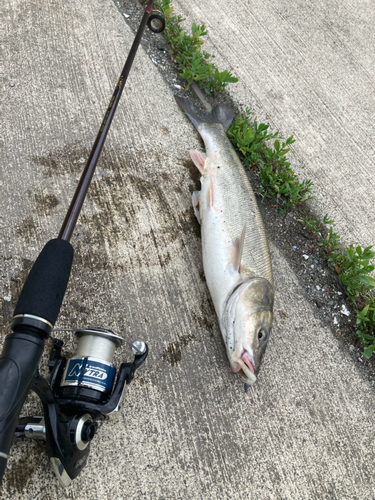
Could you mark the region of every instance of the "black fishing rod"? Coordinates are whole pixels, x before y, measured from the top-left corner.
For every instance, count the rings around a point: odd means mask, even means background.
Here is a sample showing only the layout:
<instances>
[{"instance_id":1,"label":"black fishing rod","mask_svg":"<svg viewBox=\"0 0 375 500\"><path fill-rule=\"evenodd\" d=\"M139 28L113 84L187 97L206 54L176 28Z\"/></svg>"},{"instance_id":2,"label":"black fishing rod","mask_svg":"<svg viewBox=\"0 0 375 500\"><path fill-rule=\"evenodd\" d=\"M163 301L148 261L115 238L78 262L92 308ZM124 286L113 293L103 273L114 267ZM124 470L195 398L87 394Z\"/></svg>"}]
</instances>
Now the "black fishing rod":
<instances>
[{"instance_id":1,"label":"black fishing rod","mask_svg":"<svg viewBox=\"0 0 375 500\"><path fill-rule=\"evenodd\" d=\"M49 360L50 377L48 381L39 374L38 368L44 349L46 340L51 334L59 313L69 280L74 252L70 241L114 115L146 25L153 31L159 33L165 28L165 21L160 7L153 10L154 0L149 0L130 51L69 208L58 237L49 241L40 253L31 270L20 294L11 325L12 332L6 336L0 360L0 481L3 477L11 446L16 439L22 437L45 440L52 467L61 485L66 486L80 473L87 460L91 442L98 428L97 420L106 419L108 414L119 410L125 387L133 379L135 371L145 360L148 354L148 346L142 341L137 341L132 344L134 359L132 363L122 363L116 376L116 369L112 363L114 352L125 340L109 330L100 328L74 329L78 339L76 354L68 360L61 353L63 343L55 337ZM19 417L23 405L30 390L37 393L42 402L44 415L40 417Z\"/></svg>"}]
</instances>

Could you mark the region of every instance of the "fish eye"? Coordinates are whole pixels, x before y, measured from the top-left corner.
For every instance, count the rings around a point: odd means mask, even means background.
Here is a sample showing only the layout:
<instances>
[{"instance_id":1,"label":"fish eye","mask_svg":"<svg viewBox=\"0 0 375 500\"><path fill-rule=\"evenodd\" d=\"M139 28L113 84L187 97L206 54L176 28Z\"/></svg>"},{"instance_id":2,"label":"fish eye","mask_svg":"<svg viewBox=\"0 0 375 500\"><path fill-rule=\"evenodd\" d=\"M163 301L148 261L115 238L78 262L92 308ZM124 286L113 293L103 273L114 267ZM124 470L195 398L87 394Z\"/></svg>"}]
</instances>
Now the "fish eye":
<instances>
[{"instance_id":1,"label":"fish eye","mask_svg":"<svg viewBox=\"0 0 375 500\"><path fill-rule=\"evenodd\" d=\"M267 336L267 333L264 331L260 330L258 333L258 338L262 340L265 340Z\"/></svg>"}]
</instances>

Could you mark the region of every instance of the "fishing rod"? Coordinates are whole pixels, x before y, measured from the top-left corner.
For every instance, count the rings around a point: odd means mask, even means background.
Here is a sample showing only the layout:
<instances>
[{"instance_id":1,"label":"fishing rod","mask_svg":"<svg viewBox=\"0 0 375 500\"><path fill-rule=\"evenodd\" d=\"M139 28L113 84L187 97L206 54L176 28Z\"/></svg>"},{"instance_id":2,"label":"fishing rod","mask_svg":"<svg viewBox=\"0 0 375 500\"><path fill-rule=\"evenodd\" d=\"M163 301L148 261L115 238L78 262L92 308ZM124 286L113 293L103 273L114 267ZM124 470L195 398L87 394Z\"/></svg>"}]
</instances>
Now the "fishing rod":
<instances>
[{"instance_id":1,"label":"fishing rod","mask_svg":"<svg viewBox=\"0 0 375 500\"><path fill-rule=\"evenodd\" d=\"M122 363L117 371L113 364L114 351L124 343L125 339L104 328L82 328L74 330L78 340L75 355L67 360L61 353L63 342L57 338L53 338L49 361L50 380L40 376L38 368L44 349L46 339L50 337L60 310L70 276L74 251L70 241L114 115L146 25L154 32L159 33L166 27L161 6L154 7L154 0L148 0L135 38L67 213L57 238L47 242L35 262L20 293L11 325L12 332L6 336L0 360L0 481L3 477L11 446L17 438L41 439L45 441L52 468L61 485L66 487L77 477L86 463L90 449L90 443L98 428L98 420L107 419L109 414L119 411L126 385L132 381L136 370L144 363L148 354L148 345L140 339L132 344L133 359L132 363ZM40 398L43 408L43 417L19 417L23 405L30 390L34 391Z\"/></svg>"}]
</instances>

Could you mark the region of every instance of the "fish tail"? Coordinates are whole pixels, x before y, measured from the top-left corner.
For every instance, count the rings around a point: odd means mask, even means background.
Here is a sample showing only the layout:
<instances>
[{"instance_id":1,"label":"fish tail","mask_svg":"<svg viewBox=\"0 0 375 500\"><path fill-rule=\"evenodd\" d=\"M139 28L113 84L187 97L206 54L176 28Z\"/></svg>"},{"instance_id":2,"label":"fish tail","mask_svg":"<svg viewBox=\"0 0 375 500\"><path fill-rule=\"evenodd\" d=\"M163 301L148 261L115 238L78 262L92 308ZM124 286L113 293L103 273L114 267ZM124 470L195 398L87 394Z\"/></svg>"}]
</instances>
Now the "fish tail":
<instances>
[{"instance_id":1,"label":"fish tail","mask_svg":"<svg viewBox=\"0 0 375 500\"><path fill-rule=\"evenodd\" d=\"M220 123L226 131L233 120L235 113L234 109L232 106L224 104L219 104L214 107L211 112L205 113L195 106L193 102L188 99L175 96L175 99L177 103L186 113L189 118L199 132L199 126L204 123L215 124Z\"/></svg>"}]
</instances>

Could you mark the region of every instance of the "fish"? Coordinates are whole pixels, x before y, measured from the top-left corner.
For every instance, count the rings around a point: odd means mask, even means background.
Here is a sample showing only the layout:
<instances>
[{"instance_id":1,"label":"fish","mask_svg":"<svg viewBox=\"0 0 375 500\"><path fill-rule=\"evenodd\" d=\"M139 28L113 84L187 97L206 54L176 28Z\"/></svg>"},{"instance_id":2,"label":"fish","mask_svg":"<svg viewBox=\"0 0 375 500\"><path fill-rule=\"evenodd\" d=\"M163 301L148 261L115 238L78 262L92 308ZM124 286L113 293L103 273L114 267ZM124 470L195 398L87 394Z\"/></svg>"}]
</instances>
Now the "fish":
<instances>
[{"instance_id":1,"label":"fish","mask_svg":"<svg viewBox=\"0 0 375 500\"><path fill-rule=\"evenodd\" d=\"M269 340L273 319L274 287L271 260L263 219L258 207L258 203L243 166L227 135L227 130L235 115L234 107L224 104L219 104L213 108L211 112L203 112L188 99L175 96L176 101L196 128L203 140L206 152L190 151L190 155L201 174L201 190L193 192L192 201L194 212L201 226L203 268L208 288L213 301L226 351L232 371L241 374L245 379L245 392L257 379L261 362Z\"/></svg>"}]
</instances>

